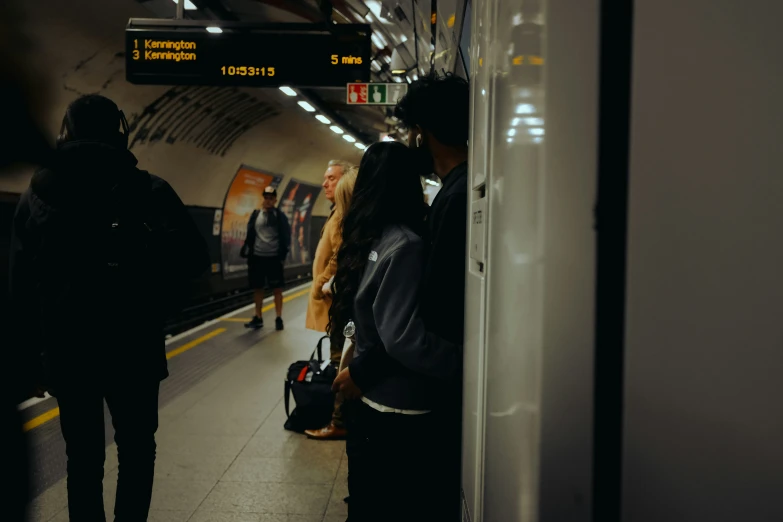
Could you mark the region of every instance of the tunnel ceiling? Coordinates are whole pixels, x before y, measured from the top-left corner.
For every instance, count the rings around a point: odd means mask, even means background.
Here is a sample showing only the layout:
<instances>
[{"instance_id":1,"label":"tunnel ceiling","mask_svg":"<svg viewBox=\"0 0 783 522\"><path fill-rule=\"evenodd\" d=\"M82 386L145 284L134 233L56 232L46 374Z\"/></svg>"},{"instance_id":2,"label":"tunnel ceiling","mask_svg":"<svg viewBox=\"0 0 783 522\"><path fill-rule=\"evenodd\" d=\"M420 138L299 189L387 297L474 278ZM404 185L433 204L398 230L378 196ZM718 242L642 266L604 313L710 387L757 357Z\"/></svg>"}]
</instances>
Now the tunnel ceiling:
<instances>
[{"instance_id":1,"label":"tunnel ceiling","mask_svg":"<svg viewBox=\"0 0 783 522\"><path fill-rule=\"evenodd\" d=\"M143 167L171 182L186 204L219 208L236 172L243 165L283 177L283 184L293 180L320 184L326 163L333 158L359 163L362 145L378 140L381 133L391 130L394 123L383 108L346 106L344 89L301 89L295 98L277 89L222 88L174 86L134 85L125 81L124 30L129 18L174 18L176 11L175 0L41 0L19 3L31 45L21 49L29 66L39 71L43 90L39 119L52 141L60 127L65 107L77 96L89 93L101 93L116 101L125 112L131 125L131 149ZM405 7L393 0L332 0L334 23L368 22L373 28L373 81L394 81L389 71L393 47L414 55L419 51L419 64L429 63L431 54L430 33L429 2L407 2ZM195 9L186 10L186 18L198 19L291 23L324 23L325 18L316 0L188 0ZM19 193L27 188L32 171L22 166L1 180L0 192ZM329 213L328 201L319 196L314 213L322 215ZM342 138L322 119L316 120L315 115L323 115L346 131ZM420 73L416 63L404 58L410 80ZM316 105L317 113L307 112L297 103L304 99ZM412 18L421 26L414 37Z\"/></svg>"},{"instance_id":2,"label":"tunnel ceiling","mask_svg":"<svg viewBox=\"0 0 783 522\"><path fill-rule=\"evenodd\" d=\"M427 69L433 48L430 29L432 4L427 0L330 0L333 21L337 23L363 23L372 25L372 81L380 82L409 81L415 79ZM324 23L325 17L319 0L187 0L186 18L243 21L291 23ZM379 134L393 130L390 108L346 106L344 89L316 89L307 89L304 93L311 102L335 115L355 131L364 134L364 139L378 139ZM149 10L154 17L173 18L176 13L176 0L136 0ZM392 55L395 48L403 55L409 72L406 77L393 75L390 67Z\"/></svg>"},{"instance_id":3,"label":"tunnel ceiling","mask_svg":"<svg viewBox=\"0 0 783 522\"><path fill-rule=\"evenodd\" d=\"M95 0L38 0L34 2L18 2L20 23L29 41L17 48L21 59L33 70L42 91L37 104L37 116L48 138L53 142L68 104L81 94L97 93L110 97L124 110L130 124L130 148L142 168L167 179L187 205L220 208L235 175L243 166L280 177L283 187L293 180L320 185L328 160L337 159L358 163L363 152L353 142L340 136L298 105L303 96L291 97L277 89L229 88L178 86L134 85L125 81L124 30L129 18L159 17L152 7L162 8L168 4L130 0L99 1ZM27 189L34 169L18 164L0 180L0 192L17 194ZM249 12L276 14L283 20L295 21L292 14L257 2L247 2ZM329 203L320 194L313 210L316 215L329 214ZM357 122L370 128L372 124L357 118Z\"/></svg>"}]
</instances>

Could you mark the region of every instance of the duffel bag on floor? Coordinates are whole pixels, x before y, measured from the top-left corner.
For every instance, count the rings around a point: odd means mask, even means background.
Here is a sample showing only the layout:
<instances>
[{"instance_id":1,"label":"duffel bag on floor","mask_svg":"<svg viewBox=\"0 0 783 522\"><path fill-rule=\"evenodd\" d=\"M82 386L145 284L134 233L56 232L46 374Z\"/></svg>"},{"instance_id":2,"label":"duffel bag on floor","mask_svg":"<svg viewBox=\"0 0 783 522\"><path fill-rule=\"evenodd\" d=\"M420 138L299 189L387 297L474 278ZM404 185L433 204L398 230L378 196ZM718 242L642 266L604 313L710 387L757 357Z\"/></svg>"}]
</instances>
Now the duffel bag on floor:
<instances>
[{"instance_id":1,"label":"duffel bag on floor","mask_svg":"<svg viewBox=\"0 0 783 522\"><path fill-rule=\"evenodd\" d=\"M322 428L330 422L334 406L335 395L330 388L337 375L337 364L323 359L322 350L322 342L329 337L325 336L319 340L315 349L309 360L295 362L289 367L285 385L284 400L287 419L285 429L301 433L306 430ZM290 398L292 394L295 402L295 408L290 412Z\"/></svg>"}]
</instances>

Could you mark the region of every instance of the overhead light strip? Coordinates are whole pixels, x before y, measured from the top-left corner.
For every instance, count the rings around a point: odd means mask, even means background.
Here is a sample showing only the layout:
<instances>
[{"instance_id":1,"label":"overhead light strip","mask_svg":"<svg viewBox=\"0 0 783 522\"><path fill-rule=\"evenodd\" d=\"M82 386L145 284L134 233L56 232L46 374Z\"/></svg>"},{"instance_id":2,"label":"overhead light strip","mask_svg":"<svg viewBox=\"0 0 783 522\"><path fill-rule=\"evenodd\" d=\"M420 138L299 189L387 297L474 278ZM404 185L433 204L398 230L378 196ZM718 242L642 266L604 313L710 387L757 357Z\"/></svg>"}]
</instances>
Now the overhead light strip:
<instances>
[{"instance_id":1,"label":"overhead light strip","mask_svg":"<svg viewBox=\"0 0 783 522\"><path fill-rule=\"evenodd\" d=\"M190 0L185 0L185 4L184 6L185 10L197 10L197 6ZM174 3L177 4L179 0L173 0Z\"/></svg>"},{"instance_id":2,"label":"overhead light strip","mask_svg":"<svg viewBox=\"0 0 783 522\"><path fill-rule=\"evenodd\" d=\"M321 114L314 114L315 118L320 122L327 125L330 125L330 130L339 135L346 141L353 144L361 150L365 150L367 147L361 143L353 136L345 133L344 129L337 125L332 125L332 120ZM303 100L296 103L307 112L316 113L317 109L309 102ZM281 86L279 89L288 96L296 96L299 94L288 86Z\"/></svg>"}]
</instances>

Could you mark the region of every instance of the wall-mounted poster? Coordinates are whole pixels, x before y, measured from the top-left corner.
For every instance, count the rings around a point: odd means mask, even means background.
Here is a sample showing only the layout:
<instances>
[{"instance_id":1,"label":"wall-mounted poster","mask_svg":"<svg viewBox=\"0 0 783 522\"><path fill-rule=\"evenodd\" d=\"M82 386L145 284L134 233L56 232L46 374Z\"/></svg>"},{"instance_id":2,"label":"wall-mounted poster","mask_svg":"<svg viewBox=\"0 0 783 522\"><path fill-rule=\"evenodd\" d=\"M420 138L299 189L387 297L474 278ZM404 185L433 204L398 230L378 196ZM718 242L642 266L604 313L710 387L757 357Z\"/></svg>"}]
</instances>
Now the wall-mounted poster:
<instances>
[{"instance_id":1,"label":"wall-mounted poster","mask_svg":"<svg viewBox=\"0 0 783 522\"><path fill-rule=\"evenodd\" d=\"M310 244L311 215L314 204L322 188L321 186L306 183L292 178L285 189L280 195L279 209L288 217L292 232L291 247L285 266L298 266L311 264L314 245Z\"/></svg>"},{"instance_id":2,"label":"wall-mounted poster","mask_svg":"<svg viewBox=\"0 0 783 522\"><path fill-rule=\"evenodd\" d=\"M264 188L271 185L277 189L282 181L282 176L262 171L242 164L237 172L227 193L222 212L222 234L221 243L223 275L224 279L232 279L247 276L247 261L239 255L246 236L247 226L251 213L256 209L261 208Z\"/></svg>"}]
</instances>

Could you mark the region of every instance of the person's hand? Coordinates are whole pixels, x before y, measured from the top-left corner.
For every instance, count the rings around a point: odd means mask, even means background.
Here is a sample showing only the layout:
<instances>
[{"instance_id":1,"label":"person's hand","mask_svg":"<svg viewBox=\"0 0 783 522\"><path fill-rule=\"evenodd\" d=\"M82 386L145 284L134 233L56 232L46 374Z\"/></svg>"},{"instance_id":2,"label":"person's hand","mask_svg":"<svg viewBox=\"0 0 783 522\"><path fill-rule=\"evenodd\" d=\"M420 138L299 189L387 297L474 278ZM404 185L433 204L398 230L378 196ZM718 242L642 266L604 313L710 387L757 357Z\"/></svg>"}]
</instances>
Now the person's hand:
<instances>
[{"instance_id":1,"label":"person's hand","mask_svg":"<svg viewBox=\"0 0 783 522\"><path fill-rule=\"evenodd\" d=\"M342 393L346 399L355 399L361 397L363 393L355 384L351 377L349 368L345 368L337 376L332 386L332 391L336 393Z\"/></svg>"}]
</instances>

